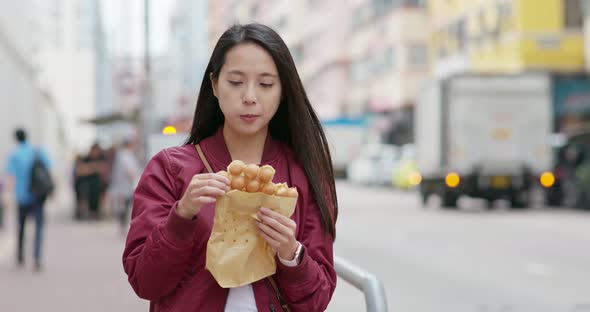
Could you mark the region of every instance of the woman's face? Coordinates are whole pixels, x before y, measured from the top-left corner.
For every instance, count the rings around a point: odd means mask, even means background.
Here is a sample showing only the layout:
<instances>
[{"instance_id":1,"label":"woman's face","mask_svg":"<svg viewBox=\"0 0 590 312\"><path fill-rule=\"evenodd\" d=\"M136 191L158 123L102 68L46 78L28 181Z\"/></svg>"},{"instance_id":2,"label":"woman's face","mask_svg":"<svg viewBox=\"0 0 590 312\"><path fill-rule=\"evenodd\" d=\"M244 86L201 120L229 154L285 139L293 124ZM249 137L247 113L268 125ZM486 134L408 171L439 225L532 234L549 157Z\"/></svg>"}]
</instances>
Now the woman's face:
<instances>
[{"instance_id":1,"label":"woman's face","mask_svg":"<svg viewBox=\"0 0 590 312\"><path fill-rule=\"evenodd\" d=\"M281 100L282 88L277 69L272 57L264 48L252 43L247 43L234 46L226 53L225 62L220 71L217 81L211 77L214 94L217 98L222 112L225 118L225 127L229 127L231 131L235 132L240 135L252 135L266 129L270 121L278 109Z\"/></svg>"}]
</instances>

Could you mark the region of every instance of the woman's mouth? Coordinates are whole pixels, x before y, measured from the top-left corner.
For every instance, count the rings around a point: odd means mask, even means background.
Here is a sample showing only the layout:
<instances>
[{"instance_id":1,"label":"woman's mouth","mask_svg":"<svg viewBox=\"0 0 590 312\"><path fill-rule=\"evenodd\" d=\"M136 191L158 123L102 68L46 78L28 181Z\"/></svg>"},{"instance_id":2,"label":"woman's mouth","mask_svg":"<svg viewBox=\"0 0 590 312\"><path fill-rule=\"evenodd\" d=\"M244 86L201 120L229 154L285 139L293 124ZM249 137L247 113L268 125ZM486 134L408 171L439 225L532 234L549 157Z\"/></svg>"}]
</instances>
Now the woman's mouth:
<instances>
[{"instance_id":1,"label":"woman's mouth","mask_svg":"<svg viewBox=\"0 0 590 312\"><path fill-rule=\"evenodd\" d=\"M241 119L247 123L251 123L255 122L258 117L260 116L257 115L247 114L245 115L240 115Z\"/></svg>"}]
</instances>

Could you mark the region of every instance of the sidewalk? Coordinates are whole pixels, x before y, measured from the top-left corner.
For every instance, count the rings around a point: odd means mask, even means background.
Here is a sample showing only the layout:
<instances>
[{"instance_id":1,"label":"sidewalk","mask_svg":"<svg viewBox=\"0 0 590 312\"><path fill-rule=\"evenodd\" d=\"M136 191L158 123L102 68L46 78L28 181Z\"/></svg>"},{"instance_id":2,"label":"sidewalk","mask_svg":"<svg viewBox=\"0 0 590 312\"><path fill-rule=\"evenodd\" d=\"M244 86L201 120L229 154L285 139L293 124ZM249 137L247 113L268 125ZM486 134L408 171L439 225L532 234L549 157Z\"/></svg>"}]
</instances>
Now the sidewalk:
<instances>
[{"instance_id":1,"label":"sidewalk","mask_svg":"<svg viewBox=\"0 0 590 312\"><path fill-rule=\"evenodd\" d=\"M46 228L51 226L55 219L63 218L67 218L71 216L73 209L73 194L67 181L58 181L58 186L57 191L53 198L47 201L45 208ZM16 244L17 226L17 215L16 217L17 208L14 203L4 206L4 226L0 230L0 263L4 262L7 258L14 260ZM32 238L34 234L34 222L33 218L29 218L26 227L27 253L31 250Z\"/></svg>"},{"instance_id":2,"label":"sidewalk","mask_svg":"<svg viewBox=\"0 0 590 312\"><path fill-rule=\"evenodd\" d=\"M52 311L69 312L86 311L90 312L115 311L144 312L149 310L148 302L138 298L129 285L121 263L121 258L124 242L116 222L85 222L75 223L69 218L52 218L47 228L44 255L44 267L41 273L33 272L30 257L24 268L17 268L11 256L5 261L0 261L0 292L2 296L2 311Z\"/></svg>"},{"instance_id":3,"label":"sidewalk","mask_svg":"<svg viewBox=\"0 0 590 312\"><path fill-rule=\"evenodd\" d=\"M33 246L34 220L29 220L26 231L25 253L26 261L24 267L18 268L15 264L15 242L16 230L14 208L10 207L6 216L5 228L0 233L0 290L2 311L58 311L71 312L86 311L90 312L115 311L144 312L149 310L149 303L137 297L128 283L122 265L121 258L124 245L124 240L116 221L92 221L74 222L72 218L72 202L66 188L46 206L46 219L43 250L43 271L39 273L34 272L31 254Z\"/></svg>"}]
</instances>

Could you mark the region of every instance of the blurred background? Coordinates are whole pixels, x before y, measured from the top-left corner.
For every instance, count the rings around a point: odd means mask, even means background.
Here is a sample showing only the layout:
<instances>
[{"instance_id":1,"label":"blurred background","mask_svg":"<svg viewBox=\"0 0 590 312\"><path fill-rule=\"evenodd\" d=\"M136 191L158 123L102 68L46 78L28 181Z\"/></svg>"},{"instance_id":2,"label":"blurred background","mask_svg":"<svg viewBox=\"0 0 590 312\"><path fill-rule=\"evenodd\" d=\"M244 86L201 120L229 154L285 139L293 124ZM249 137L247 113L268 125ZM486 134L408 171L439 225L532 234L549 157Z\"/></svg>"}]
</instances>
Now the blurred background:
<instances>
[{"instance_id":1,"label":"blurred background","mask_svg":"<svg viewBox=\"0 0 590 312\"><path fill-rule=\"evenodd\" d=\"M288 44L310 99L320 117L331 144L340 208L335 254L376 275L383 282L390 311L590 311L590 74L590 0L157 0L0 0L0 191L0 310L10 311L147 311L148 303L137 298L126 281L121 262L125 230L115 218L122 208L110 186L117 155L125 144L141 165L162 148L182 144L190 129L198 90L211 52L219 36L234 23L261 22L274 28ZM52 162L51 171L58 188L47 206L42 272L16 266L16 211L12 184L4 169L9 154L17 147L12 133L18 126L27 129L31 144L44 148ZM365 311L365 303L362 293L341 279L328 311ZM27 224L26 253L31 256L33 224Z\"/></svg>"}]
</instances>

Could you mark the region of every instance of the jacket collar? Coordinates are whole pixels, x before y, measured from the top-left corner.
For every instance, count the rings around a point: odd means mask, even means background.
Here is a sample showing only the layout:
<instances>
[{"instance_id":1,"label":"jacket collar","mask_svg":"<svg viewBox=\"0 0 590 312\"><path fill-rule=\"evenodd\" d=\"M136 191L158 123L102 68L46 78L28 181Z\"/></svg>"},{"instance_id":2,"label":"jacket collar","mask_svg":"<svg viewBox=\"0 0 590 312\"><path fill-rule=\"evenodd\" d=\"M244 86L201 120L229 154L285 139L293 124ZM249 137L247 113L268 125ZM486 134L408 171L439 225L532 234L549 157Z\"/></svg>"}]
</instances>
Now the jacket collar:
<instances>
[{"instance_id":1,"label":"jacket collar","mask_svg":"<svg viewBox=\"0 0 590 312\"><path fill-rule=\"evenodd\" d=\"M209 158L213 161L217 162L217 164L225 168L230 164L232 160L223 135L223 126L221 126L213 135L201 141L200 145ZM260 165L268 164L274 161L278 157L280 149L280 142L273 140L269 132L267 135L263 151L262 160Z\"/></svg>"}]
</instances>

